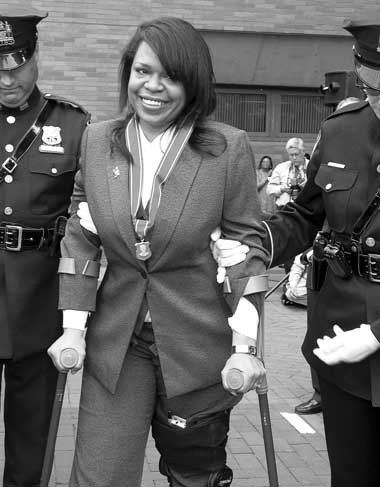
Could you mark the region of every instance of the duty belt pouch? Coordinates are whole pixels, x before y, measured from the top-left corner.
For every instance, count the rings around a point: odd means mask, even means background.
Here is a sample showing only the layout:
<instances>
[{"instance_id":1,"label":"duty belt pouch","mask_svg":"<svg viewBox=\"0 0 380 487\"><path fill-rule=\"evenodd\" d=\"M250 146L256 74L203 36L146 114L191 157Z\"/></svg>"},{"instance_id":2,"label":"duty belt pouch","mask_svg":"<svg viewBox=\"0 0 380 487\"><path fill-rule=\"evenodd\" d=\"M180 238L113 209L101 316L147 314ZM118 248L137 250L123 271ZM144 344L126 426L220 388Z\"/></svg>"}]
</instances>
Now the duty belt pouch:
<instances>
[{"instance_id":1,"label":"duty belt pouch","mask_svg":"<svg viewBox=\"0 0 380 487\"><path fill-rule=\"evenodd\" d=\"M314 291L319 291L323 284L325 277L327 266L326 260L318 260L313 257L308 271L307 278L307 287Z\"/></svg>"},{"instance_id":2,"label":"duty belt pouch","mask_svg":"<svg viewBox=\"0 0 380 487\"><path fill-rule=\"evenodd\" d=\"M313 244L313 254L312 259L310 264L310 268L307 275L307 281L308 288L314 291L319 291L323 284L325 277L327 266L326 260L325 259L324 250L327 244L330 234L329 230L327 232L328 227L327 220L325 220L322 231L318 232Z\"/></svg>"},{"instance_id":3,"label":"duty belt pouch","mask_svg":"<svg viewBox=\"0 0 380 487\"><path fill-rule=\"evenodd\" d=\"M63 216L58 216L55 222L52 240L50 247L50 255L53 256L59 256L60 254L60 243L65 233L65 230L67 222L67 217Z\"/></svg>"}]
</instances>

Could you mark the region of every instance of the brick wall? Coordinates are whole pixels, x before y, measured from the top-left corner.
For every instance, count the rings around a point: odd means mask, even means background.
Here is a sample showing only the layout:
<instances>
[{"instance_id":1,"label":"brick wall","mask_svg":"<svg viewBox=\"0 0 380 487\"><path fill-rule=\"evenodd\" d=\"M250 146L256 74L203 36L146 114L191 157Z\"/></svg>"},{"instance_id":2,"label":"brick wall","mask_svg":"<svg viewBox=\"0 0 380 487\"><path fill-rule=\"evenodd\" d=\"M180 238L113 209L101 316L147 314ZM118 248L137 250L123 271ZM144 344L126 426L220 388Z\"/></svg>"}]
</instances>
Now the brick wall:
<instances>
[{"instance_id":1,"label":"brick wall","mask_svg":"<svg viewBox=\"0 0 380 487\"><path fill-rule=\"evenodd\" d=\"M342 20L347 17L372 16L380 14L379 0L318 0L214 0L132 0L34 0L23 3L50 13L49 17L40 24L40 87L45 91L49 91L71 98L84 106L93 113L93 120L99 120L111 117L116 112L117 102L117 74L120 52L137 25L143 20L163 15L171 15L183 17L202 29L235 30L297 34L328 34L345 35L341 28ZM0 0L0 9L8 8L20 0Z\"/></svg>"}]
</instances>

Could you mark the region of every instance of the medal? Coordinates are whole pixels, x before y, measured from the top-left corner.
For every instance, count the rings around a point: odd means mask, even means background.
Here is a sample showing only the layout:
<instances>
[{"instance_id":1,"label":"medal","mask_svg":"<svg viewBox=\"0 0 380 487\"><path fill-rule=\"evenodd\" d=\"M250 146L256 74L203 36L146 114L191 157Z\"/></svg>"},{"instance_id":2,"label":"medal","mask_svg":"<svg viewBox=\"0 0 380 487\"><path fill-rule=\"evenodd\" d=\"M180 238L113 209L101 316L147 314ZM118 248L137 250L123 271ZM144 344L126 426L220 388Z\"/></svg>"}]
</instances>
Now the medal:
<instances>
[{"instance_id":1,"label":"medal","mask_svg":"<svg viewBox=\"0 0 380 487\"><path fill-rule=\"evenodd\" d=\"M152 254L152 252L150 248L150 242L146 241L142 241L135 244L136 251L136 255L137 259L144 261L150 258Z\"/></svg>"},{"instance_id":2,"label":"medal","mask_svg":"<svg viewBox=\"0 0 380 487\"><path fill-rule=\"evenodd\" d=\"M128 149L132 155L133 163L129 165L129 187L131 206L131 214L135 232L140 241L135 244L135 253L138 260L144 261L150 258L152 254L149 241L145 241L148 231L153 227L160 203L162 190L162 185L166 182L181 154L192 132L193 124L182 125L174 134L165 152L162 157L154 176L148 206L143 212L140 211L142 198L141 189L143 185L143 159L139 132L139 128L136 116L134 115L128 123L125 131L126 143ZM119 175L119 170L116 166L113 171L114 177Z\"/></svg>"}]
</instances>

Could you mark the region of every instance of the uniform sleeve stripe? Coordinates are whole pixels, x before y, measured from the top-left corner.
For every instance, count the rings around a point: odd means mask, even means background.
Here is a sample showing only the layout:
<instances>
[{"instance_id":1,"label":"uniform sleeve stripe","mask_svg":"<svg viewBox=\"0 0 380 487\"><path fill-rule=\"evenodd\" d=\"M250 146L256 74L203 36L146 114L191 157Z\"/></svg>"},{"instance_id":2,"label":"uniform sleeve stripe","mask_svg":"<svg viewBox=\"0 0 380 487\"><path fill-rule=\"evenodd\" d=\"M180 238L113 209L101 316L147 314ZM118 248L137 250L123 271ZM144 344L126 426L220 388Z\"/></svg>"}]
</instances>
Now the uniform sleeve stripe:
<instances>
[{"instance_id":1,"label":"uniform sleeve stripe","mask_svg":"<svg viewBox=\"0 0 380 487\"><path fill-rule=\"evenodd\" d=\"M269 235L271 246L271 250L270 248L271 253L269 265L268 267L270 268L272 266L273 256L273 252L274 248L272 235L270 229L270 228L266 222L264 221L262 222L266 228L267 231Z\"/></svg>"}]
</instances>

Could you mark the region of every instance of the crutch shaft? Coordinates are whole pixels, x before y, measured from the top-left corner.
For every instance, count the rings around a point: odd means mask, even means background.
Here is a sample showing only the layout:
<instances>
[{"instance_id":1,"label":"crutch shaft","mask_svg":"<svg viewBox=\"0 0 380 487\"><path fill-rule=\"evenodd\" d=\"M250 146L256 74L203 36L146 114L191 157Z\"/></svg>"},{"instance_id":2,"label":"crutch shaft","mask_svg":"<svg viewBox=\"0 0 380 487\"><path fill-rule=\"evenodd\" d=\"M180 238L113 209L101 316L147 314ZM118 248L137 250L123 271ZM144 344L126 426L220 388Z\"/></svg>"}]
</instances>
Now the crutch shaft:
<instances>
[{"instance_id":1,"label":"crutch shaft","mask_svg":"<svg viewBox=\"0 0 380 487\"><path fill-rule=\"evenodd\" d=\"M268 400L267 394L258 392L258 396L260 412L262 427L264 442L267 466L269 482L269 487L278 487L278 477L276 464L272 430L270 416Z\"/></svg>"},{"instance_id":2,"label":"crutch shaft","mask_svg":"<svg viewBox=\"0 0 380 487\"><path fill-rule=\"evenodd\" d=\"M67 377L67 372L60 372L58 375L56 391L53 406L49 431L47 441L40 483L40 487L48 487L54 459L54 453L59 422Z\"/></svg>"},{"instance_id":3,"label":"crutch shaft","mask_svg":"<svg viewBox=\"0 0 380 487\"><path fill-rule=\"evenodd\" d=\"M50 423L43 464L40 479L40 487L48 487L50 479L54 458L55 446L63 402L68 371L77 365L79 358L78 352L74 349L68 348L61 351L60 359L61 365L67 369L63 372L59 372L57 382Z\"/></svg>"}]
</instances>

